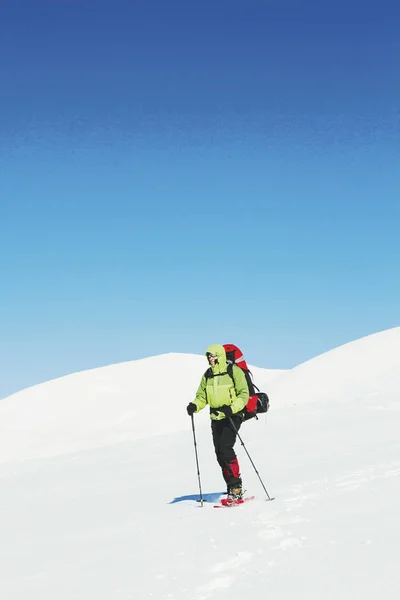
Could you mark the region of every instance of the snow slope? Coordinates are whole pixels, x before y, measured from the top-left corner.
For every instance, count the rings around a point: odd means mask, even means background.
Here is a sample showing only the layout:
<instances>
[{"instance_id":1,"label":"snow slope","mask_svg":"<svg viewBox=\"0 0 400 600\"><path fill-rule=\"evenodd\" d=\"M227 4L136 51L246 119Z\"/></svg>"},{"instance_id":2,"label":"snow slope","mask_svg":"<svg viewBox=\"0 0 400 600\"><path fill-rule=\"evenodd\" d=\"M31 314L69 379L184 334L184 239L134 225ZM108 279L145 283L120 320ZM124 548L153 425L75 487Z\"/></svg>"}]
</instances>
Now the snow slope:
<instances>
[{"instance_id":1,"label":"snow slope","mask_svg":"<svg viewBox=\"0 0 400 600\"><path fill-rule=\"evenodd\" d=\"M310 402L333 399L337 402L346 401L349 396L360 399L394 389L400 386L399 356L400 352L400 328L394 328L383 332L374 334L339 347L306 362L286 373L284 378L277 380L269 385L270 393L279 406L288 404Z\"/></svg>"},{"instance_id":2,"label":"snow slope","mask_svg":"<svg viewBox=\"0 0 400 600\"><path fill-rule=\"evenodd\" d=\"M224 488L211 446L208 417L205 410L195 417L202 485L207 502L202 509L196 501L198 486L190 421L184 412L187 394L180 395L180 386L191 392L204 368L203 359L181 378L176 389L163 390L164 363L175 360L169 355L140 362L153 373L154 386L171 408L159 418L160 401L138 425L126 396L114 404L101 401L106 386L118 386L118 377L107 379L103 370L91 372L91 385L83 386L84 374L58 380L57 395L40 386L9 398L1 409L0 424L12 448L0 463L0 597L9 600L78 600L92 598L99 600L204 600L208 599L347 600L398 599L400 590L397 554L400 532L397 501L400 496L399 380L400 366L400 327L363 339L321 356L269 382L273 408L267 415L242 425L241 435L269 491L277 499L267 503L260 484L242 447L236 444L245 484L256 500L240 508L214 510L213 501ZM312 383L322 379L321 368L332 392L320 395ZM55 432L51 434L52 423L44 414L56 401ZM74 409L69 413L55 397L73 398ZM27 443L12 446L11 426L19 440L24 429ZM34 435L35 423L43 428L44 438ZM183 408L184 420L179 427L174 423ZM31 447L42 457L27 459ZM63 431L60 424L64 414L68 424ZM94 415L98 398L101 418ZM85 449L80 429L88 436ZM310 386L309 393L301 394L302 386ZM365 394L371 384L374 392ZM9 447L3 442L1 453Z\"/></svg>"},{"instance_id":3,"label":"snow slope","mask_svg":"<svg viewBox=\"0 0 400 600\"><path fill-rule=\"evenodd\" d=\"M76 373L29 388L0 401L0 461L16 458L45 456L148 436L187 429L186 405L193 399L202 375L207 367L205 356L172 353ZM280 374L280 370L267 370L254 367L254 376L263 384Z\"/></svg>"}]
</instances>

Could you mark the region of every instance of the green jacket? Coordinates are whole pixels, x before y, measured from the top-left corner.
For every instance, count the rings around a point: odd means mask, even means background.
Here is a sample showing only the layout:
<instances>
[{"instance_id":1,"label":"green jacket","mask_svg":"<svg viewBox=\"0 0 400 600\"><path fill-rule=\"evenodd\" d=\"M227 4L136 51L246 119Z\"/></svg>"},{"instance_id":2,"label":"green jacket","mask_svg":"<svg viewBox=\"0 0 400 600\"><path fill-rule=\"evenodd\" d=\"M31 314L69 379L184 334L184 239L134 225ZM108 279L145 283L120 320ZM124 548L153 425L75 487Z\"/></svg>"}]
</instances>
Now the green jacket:
<instances>
[{"instance_id":1,"label":"green jacket","mask_svg":"<svg viewBox=\"0 0 400 600\"><path fill-rule=\"evenodd\" d=\"M241 412L247 404L249 397L249 392L244 372L234 364L232 369L233 381L227 372L227 365L225 349L222 345L212 345L206 350L217 356L218 360L217 364L211 367L213 374L218 376L207 378L203 374L194 402L197 408L196 412L202 410L207 404L212 408L216 409L224 405L230 405L234 414ZM225 418L225 414L221 411L216 414L210 413L211 419L216 420L220 420Z\"/></svg>"}]
</instances>

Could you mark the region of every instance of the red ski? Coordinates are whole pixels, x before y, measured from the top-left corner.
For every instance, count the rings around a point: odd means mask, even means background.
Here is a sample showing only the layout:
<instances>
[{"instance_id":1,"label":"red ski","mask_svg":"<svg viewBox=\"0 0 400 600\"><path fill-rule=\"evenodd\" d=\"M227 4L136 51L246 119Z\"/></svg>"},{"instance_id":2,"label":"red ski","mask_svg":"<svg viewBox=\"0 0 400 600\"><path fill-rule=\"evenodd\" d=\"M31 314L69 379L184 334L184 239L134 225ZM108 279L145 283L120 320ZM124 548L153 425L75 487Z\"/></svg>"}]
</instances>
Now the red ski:
<instances>
[{"instance_id":1,"label":"red ski","mask_svg":"<svg viewBox=\"0 0 400 600\"><path fill-rule=\"evenodd\" d=\"M227 498L225 498L221 499L221 503L219 504L214 505L214 508L232 507L239 506L249 501L253 500L256 496L250 496L235 500Z\"/></svg>"}]
</instances>

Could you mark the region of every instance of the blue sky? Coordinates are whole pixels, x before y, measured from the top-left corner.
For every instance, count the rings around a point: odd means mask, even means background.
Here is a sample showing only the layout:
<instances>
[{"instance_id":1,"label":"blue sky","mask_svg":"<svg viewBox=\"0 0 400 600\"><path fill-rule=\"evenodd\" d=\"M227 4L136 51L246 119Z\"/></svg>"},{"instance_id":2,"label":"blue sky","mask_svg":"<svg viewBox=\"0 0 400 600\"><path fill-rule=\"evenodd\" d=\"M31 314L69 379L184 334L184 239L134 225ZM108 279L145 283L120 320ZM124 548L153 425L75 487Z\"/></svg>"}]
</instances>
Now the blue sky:
<instances>
[{"instance_id":1,"label":"blue sky","mask_svg":"<svg viewBox=\"0 0 400 600\"><path fill-rule=\"evenodd\" d=\"M288 368L329 349L364 335L399 325L400 273L400 9L393 4L337 3L325 8L315 1L303 6L289 2L148 0L124 2L5 0L0 8L0 205L0 397L24 387L71 372L172 351L202 353L210 343L237 342L253 365Z\"/></svg>"}]
</instances>

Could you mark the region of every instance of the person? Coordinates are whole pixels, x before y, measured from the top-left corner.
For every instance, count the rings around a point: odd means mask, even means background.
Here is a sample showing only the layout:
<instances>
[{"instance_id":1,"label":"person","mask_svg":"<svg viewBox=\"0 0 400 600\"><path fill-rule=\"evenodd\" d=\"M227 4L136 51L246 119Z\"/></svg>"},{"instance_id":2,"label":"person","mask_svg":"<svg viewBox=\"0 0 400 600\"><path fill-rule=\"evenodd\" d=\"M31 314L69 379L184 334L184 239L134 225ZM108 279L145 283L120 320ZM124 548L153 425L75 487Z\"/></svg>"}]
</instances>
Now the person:
<instances>
[{"instance_id":1,"label":"person","mask_svg":"<svg viewBox=\"0 0 400 600\"><path fill-rule=\"evenodd\" d=\"M212 435L217 461L221 468L223 477L227 487L228 498L236 500L242 498L242 480L238 460L234 450L237 434L232 426L232 422L238 432L243 420L243 411L249 399L249 391L244 372L236 365L232 364L232 379L227 371L227 362L225 348L221 345L211 345L205 353L210 366L202 378L194 400L188 404L187 409L189 416L199 412L208 404L210 409Z\"/></svg>"}]
</instances>

